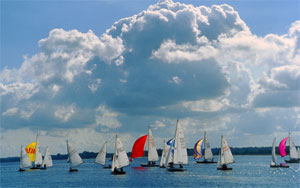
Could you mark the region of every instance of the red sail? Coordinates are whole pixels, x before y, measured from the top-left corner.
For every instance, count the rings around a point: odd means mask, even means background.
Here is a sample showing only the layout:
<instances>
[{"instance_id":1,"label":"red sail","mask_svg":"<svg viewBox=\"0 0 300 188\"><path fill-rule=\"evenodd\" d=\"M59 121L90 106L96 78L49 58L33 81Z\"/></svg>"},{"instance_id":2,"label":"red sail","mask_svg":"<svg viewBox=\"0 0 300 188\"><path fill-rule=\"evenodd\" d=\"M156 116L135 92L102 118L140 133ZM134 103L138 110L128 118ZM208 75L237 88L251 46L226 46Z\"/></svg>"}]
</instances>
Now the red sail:
<instances>
[{"instance_id":1,"label":"red sail","mask_svg":"<svg viewBox=\"0 0 300 188\"><path fill-rule=\"evenodd\" d=\"M136 140L134 144L132 149L131 158L136 158L144 156L144 146L147 139L147 136L149 135L145 135L141 137Z\"/></svg>"}]
</instances>

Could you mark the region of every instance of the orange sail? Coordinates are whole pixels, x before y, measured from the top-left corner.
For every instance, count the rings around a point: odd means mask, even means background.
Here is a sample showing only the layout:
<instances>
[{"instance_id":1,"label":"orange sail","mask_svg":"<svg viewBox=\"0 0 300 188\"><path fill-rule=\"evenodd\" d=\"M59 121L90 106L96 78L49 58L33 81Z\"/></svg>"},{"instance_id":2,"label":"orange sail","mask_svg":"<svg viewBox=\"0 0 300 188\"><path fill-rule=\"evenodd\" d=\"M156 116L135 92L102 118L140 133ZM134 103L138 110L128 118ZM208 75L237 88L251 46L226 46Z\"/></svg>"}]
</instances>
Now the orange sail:
<instances>
[{"instance_id":1,"label":"orange sail","mask_svg":"<svg viewBox=\"0 0 300 188\"><path fill-rule=\"evenodd\" d=\"M132 148L131 159L140 157L144 156L144 148L148 135L145 135L141 137L136 140Z\"/></svg>"}]
</instances>

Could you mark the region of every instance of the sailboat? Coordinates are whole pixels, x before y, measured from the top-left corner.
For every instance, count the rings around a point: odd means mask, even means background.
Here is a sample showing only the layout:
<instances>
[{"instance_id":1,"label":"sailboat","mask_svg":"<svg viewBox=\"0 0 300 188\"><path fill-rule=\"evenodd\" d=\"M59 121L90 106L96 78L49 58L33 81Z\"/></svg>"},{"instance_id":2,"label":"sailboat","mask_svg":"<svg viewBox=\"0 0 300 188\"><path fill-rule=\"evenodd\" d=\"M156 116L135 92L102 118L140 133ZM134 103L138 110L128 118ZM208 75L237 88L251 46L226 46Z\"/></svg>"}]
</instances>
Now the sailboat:
<instances>
[{"instance_id":1,"label":"sailboat","mask_svg":"<svg viewBox=\"0 0 300 188\"><path fill-rule=\"evenodd\" d=\"M77 169L73 168L83 163L83 161L79 155L78 153L67 140L66 142L67 144L68 157L69 161L68 161L70 164L70 168L69 172L75 172L79 170Z\"/></svg>"},{"instance_id":2,"label":"sailboat","mask_svg":"<svg viewBox=\"0 0 300 188\"><path fill-rule=\"evenodd\" d=\"M105 166L106 162L106 158L107 146L107 142L105 142L97 155L95 159L95 163L100 164L104 167L102 168L111 168L111 165L107 166Z\"/></svg>"},{"instance_id":3,"label":"sailboat","mask_svg":"<svg viewBox=\"0 0 300 188\"><path fill-rule=\"evenodd\" d=\"M153 135L152 137L152 132L149 126L148 131L148 140L147 138L148 146L148 164L141 164L142 167L153 167L160 166L155 162L159 160L157 150L155 145Z\"/></svg>"},{"instance_id":4,"label":"sailboat","mask_svg":"<svg viewBox=\"0 0 300 188\"><path fill-rule=\"evenodd\" d=\"M167 170L172 172L177 171L186 171L186 169L184 169L182 165L187 165L188 163L188 158L186 144L184 138L183 128L181 126L178 122L180 121L177 118L175 134L175 139L168 153L167 158L168 160L166 160L165 166L167 166L169 162L169 156L170 156L172 152L173 155L172 160L170 164L170 167L167 168ZM175 168L174 165L178 165L180 166L179 168ZM171 150L174 149L173 151Z\"/></svg>"},{"instance_id":5,"label":"sailboat","mask_svg":"<svg viewBox=\"0 0 300 188\"><path fill-rule=\"evenodd\" d=\"M31 162L23 146L21 146L20 161L20 167L19 171L21 172L23 171L27 171L23 168L30 167L31 167Z\"/></svg>"},{"instance_id":6,"label":"sailboat","mask_svg":"<svg viewBox=\"0 0 300 188\"><path fill-rule=\"evenodd\" d=\"M285 162L288 163L300 163L300 151L296 149L295 145L294 144L291 136L289 132L289 136L283 139L280 144L279 147L280 155L283 157L287 155L286 152L286 145L285 147L287 139L289 140L289 155L290 159L289 160L285 159Z\"/></svg>"},{"instance_id":7,"label":"sailboat","mask_svg":"<svg viewBox=\"0 0 300 188\"><path fill-rule=\"evenodd\" d=\"M227 142L222 135L221 138L221 147L219 155L219 158L217 166L217 170L232 170L232 168L228 168L227 165L235 162L229 146Z\"/></svg>"},{"instance_id":8,"label":"sailboat","mask_svg":"<svg viewBox=\"0 0 300 188\"><path fill-rule=\"evenodd\" d=\"M279 167L284 168L288 168L290 167L286 165L281 163L280 165L276 165L277 163L277 159L275 150L276 138L274 138L272 146L272 159L270 167L273 168L279 168Z\"/></svg>"},{"instance_id":9,"label":"sailboat","mask_svg":"<svg viewBox=\"0 0 300 188\"><path fill-rule=\"evenodd\" d=\"M111 168L112 174L117 175L125 174L126 172L122 168L129 165L129 161L127 155L127 154L120 139L119 140L118 135L116 135L115 144L115 150L113 155L112 166ZM118 170L119 169L121 170Z\"/></svg>"},{"instance_id":10,"label":"sailboat","mask_svg":"<svg viewBox=\"0 0 300 188\"><path fill-rule=\"evenodd\" d=\"M53 165L50 151L47 145L45 152L44 157L42 164L42 168L40 169L46 169L48 167L52 167Z\"/></svg>"},{"instance_id":11,"label":"sailboat","mask_svg":"<svg viewBox=\"0 0 300 188\"><path fill-rule=\"evenodd\" d=\"M196 143L194 147L194 159L198 161L195 162L200 163L217 163L213 161L213 155L211 150L210 145L206 136L206 132L204 132L204 138L196 142ZM199 161L197 160L204 156L204 160L203 161Z\"/></svg>"},{"instance_id":12,"label":"sailboat","mask_svg":"<svg viewBox=\"0 0 300 188\"><path fill-rule=\"evenodd\" d=\"M37 133L36 142L34 142L30 144L26 147L26 151L28 151L31 156L30 158L33 163L32 167L30 168L33 169L40 169L42 162L42 155L41 153L39 141L38 135Z\"/></svg>"}]
</instances>

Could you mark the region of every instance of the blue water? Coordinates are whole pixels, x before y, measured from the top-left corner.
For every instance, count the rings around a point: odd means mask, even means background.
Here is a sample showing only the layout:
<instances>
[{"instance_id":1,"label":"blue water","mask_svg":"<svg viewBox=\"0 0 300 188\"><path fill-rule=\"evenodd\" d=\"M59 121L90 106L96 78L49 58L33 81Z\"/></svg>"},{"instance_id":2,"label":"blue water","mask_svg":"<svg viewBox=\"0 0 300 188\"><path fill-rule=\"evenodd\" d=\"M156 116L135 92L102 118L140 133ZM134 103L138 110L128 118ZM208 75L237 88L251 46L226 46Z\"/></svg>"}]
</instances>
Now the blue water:
<instances>
[{"instance_id":1,"label":"blue water","mask_svg":"<svg viewBox=\"0 0 300 188\"><path fill-rule=\"evenodd\" d=\"M64 160L53 160L54 166L45 170L39 170L22 172L18 172L19 162L1 163L0 167L1 187L49 187L53 188L58 187L273 187L300 187L300 164L290 164L290 168L284 169L273 169L269 168L271 156L235 156L236 163L228 165L234 169L231 171L218 171L215 164L196 164L190 156L189 161L186 172L169 172L165 169L157 167L147 168L138 167L140 163L146 162L146 158L136 159L130 166L125 167L126 175L119 176L111 175L110 169L104 169L99 165L93 163L93 160L84 160L84 163L78 167L79 172L69 173L69 168L68 163Z\"/></svg>"}]
</instances>

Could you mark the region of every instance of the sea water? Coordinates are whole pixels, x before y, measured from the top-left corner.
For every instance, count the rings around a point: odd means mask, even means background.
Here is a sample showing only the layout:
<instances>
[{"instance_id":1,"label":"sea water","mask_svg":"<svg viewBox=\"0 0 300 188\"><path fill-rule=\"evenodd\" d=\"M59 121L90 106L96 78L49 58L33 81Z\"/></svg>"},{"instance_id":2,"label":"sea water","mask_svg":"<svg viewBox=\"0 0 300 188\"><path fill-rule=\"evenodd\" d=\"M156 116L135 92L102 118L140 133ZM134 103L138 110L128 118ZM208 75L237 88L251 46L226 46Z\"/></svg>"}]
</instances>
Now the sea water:
<instances>
[{"instance_id":1,"label":"sea water","mask_svg":"<svg viewBox=\"0 0 300 188\"><path fill-rule=\"evenodd\" d=\"M231 171L223 171L217 170L217 164L196 164L192 157L189 157L189 165L185 166L188 171L182 172L170 172L165 169L157 167L140 167L140 164L146 162L148 158L140 158L135 160L129 166L124 168L126 175L112 175L110 169L103 169L102 166L95 164L93 159L84 160L84 163L76 168L80 171L69 173L69 164L64 160L54 160L53 163L54 166L45 170L38 170L18 172L19 166L19 162L11 162L1 163L0 167L1 171L1 180L0 184L2 188L11 187L49 187L53 188L62 187L272 187L300 187L300 164L289 164L291 168L270 168L269 165L271 160L271 156L235 156L235 163L228 165L234 169Z\"/></svg>"}]
</instances>

